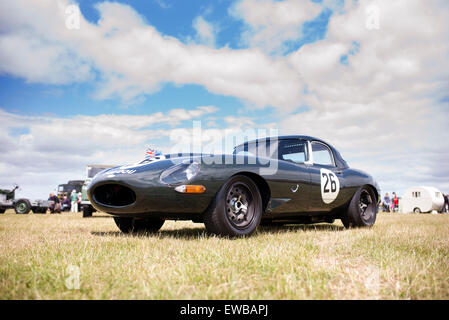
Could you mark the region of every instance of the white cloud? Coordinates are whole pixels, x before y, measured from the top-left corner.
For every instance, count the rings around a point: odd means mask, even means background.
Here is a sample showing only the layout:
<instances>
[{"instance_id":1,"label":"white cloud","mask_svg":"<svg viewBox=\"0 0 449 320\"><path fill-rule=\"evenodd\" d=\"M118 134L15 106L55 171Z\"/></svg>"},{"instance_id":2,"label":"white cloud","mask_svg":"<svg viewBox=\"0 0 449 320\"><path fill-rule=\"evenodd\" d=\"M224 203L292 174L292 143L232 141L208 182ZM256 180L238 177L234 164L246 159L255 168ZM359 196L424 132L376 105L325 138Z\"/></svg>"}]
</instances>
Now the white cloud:
<instances>
[{"instance_id":1,"label":"white cloud","mask_svg":"<svg viewBox=\"0 0 449 320\"><path fill-rule=\"evenodd\" d=\"M210 47L214 47L215 45L215 38L218 31L216 26L205 20L202 16L199 16L194 19L193 23L193 27L196 31L196 39L197 43L203 44Z\"/></svg>"},{"instance_id":2,"label":"white cloud","mask_svg":"<svg viewBox=\"0 0 449 320\"><path fill-rule=\"evenodd\" d=\"M232 7L230 11L232 15L243 20L247 26L247 30L242 34L242 41L251 47L258 47L269 53L282 53L287 49L285 42L291 40L298 40L302 35L302 26L304 22L313 20L322 10L322 5L306 0L302 1L292 0L279 1L265 0L243 0L238 2Z\"/></svg>"},{"instance_id":3,"label":"white cloud","mask_svg":"<svg viewBox=\"0 0 449 320\"><path fill-rule=\"evenodd\" d=\"M97 25L88 22L80 16L80 30L69 30L65 26L67 0L37 2L24 0L18 1L2 1L0 8L1 30L0 41L4 42L11 38L17 39L12 44L0 47L0 56L9 58L0 62L0 71L16 76L23 77L29 81L38 81L46 83L66 83L70 81L81 81L90 75L92 68L99 71L101 80L96 97L102 99L118 95L127 100L131 100L142 94L147 94L157 91L162 84L170 82L177 84L197 84L216 94L235 96L257 107L271 105L291 109L297 107L302 96L303 82L298 72L293 69L287 60L268 56L258 49L233 50L228 48L214 49L203 45L185 44L175 38L162 35L152 26L148 25L142 17L128 5L106 2L97 5L101 17ZM27 43L31 39L39 43L51 43L55 46L50 53L41 54L36 62L29 44L20 46L14 43ZM203 23L201 28L202 36L207 38L207 24ZM23 62L23 68L12 68L7 65L19 66ZM16 61L13 53L20 49ZM40 64L35 69L32 64Z\"/></svg>"},{"instance_id":4,"label":"white cloud","mask_svg":"<svg viewBox=\"0 0 449 320\"><path fill-rule=\"evenodd\" d=\"M168 9L172 7L173 6L166 1L162 0L155 0L155 1L160 7L164 9Z\"/></svg>"},{"instance_id":5,"label":"white cloud","mask_svg":"<svg viewBox=\"0 0 449 320\"><path fill-rule=\"evenodd\" d=\"M449 189L449 173L443 168L449 161L447 154L441 155L449 138L449 122L448 105L440 103L441 98L447 95L449 84L449 12L447 4L440 1L373 1L352 2L343 14L334 14L330 20L326 39L303 47L288 57L303 76L308 88L307 104L312 111L291 116L281 121L281 128L289 132L301 131L327 139L339 148L353 166L360 167L374 174L386 191L403 190L411 184L434 184L438 187ZM366 24L368 6L375 6L379 9L380 29L367 29ZM341 56L349 52L355 41L359 46L358 52L348 56L348 66L340 63ZM440 171L444 178L435 179L431 172Z\"/></svg>"},{"instance_id":6,"label":"white cloud","mask_svg":"<svg viewBox=\"0 0 449 320\"><path fill-rule=\"evenodd\" d=\"M155 128L156 125L178 125L183 121L198 119L209 114L216 112L218 108L211 106L201 106L190 110L172 109L165 113L159 112L154 114L136 116L122 115L76 116L67 118L19 115L0 110L0 133L2 137L2 143L0 147L0 175L2 176L1 187L7 187L17 182L23 188L19 194L32 198L41 198L46 197L48 192L53 191L58 184L84 177L85 166L92 163L113 164L118 165L135 162L142 159L145 149L148 144L168 152L171 133L174 129ZM14 134L12 129L22 129L20 134ZM165 145L156 145L161 143L165 140Z\"/></svg>"}]
</instances>

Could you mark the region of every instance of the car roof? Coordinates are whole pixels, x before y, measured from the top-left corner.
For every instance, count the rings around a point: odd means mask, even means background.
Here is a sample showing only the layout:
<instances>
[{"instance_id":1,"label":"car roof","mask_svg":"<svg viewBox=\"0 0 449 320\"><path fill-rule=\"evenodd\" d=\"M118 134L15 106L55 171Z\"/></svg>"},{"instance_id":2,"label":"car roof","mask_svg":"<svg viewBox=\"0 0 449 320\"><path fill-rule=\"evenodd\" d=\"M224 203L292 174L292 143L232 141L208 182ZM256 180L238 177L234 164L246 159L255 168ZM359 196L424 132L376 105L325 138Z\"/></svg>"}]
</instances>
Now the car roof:
<instances>
[{"instance_id":1,"label":"car roof","mask_svg":"<svg viewBox=\"0 0 449 320\"><path fill-rule=\"evenodd\" d=\"M315 141L323 143L328 146L329 146L332 151L334 155L335 160L338 167L342 167L344 168L349 167L347 163L342 157L338 150L333 147L332 145L325 141L321 139L312 136L304 135L288 135L284 136L278 136L261 138L242 143L243 144L236 145L234 149L238 147L250 144L269 140L271 143L271 141L275 141L291 139L302 139L311 141Z\"/></svg>"},{"instance_id":2,"label":"car roof","mask_svg":"<svg viewBox=\"0 0 449 320\"><path fill-rule=\"evenodd\" d=\"M291 139L303 139L307 140L314 141L322 142L332 147L330 144L323 140L315 137L304 135L288 135L286 136L278 136L261 138L253 140L248 141L238 145L236 147L247 144L255 143L260 141L264 141L268 140L273 141Z\"/></svg>"}]
</instances>

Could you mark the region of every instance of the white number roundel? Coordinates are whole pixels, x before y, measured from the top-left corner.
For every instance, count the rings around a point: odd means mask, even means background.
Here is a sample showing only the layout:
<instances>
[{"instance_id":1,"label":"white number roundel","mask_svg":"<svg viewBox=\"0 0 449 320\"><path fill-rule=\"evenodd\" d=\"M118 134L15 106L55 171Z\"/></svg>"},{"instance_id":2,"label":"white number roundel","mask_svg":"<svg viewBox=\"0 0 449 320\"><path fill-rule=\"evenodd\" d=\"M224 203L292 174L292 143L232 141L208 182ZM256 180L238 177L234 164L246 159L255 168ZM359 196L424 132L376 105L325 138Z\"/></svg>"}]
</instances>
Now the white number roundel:
<instances>
[{"instance_id":1,"label":"white number roundel","mask_svg":"<svg viewBox=\"0 0 449 320\"><path fill-rule=\"evenodd\" d=\"M337 197L339 193L340 187L340 183L338 178L336 174L329 170L321 168L320 172L321 184L321 193L322 199L324 203L329 204L333 202Z\"/></svg>"}]
</instances>

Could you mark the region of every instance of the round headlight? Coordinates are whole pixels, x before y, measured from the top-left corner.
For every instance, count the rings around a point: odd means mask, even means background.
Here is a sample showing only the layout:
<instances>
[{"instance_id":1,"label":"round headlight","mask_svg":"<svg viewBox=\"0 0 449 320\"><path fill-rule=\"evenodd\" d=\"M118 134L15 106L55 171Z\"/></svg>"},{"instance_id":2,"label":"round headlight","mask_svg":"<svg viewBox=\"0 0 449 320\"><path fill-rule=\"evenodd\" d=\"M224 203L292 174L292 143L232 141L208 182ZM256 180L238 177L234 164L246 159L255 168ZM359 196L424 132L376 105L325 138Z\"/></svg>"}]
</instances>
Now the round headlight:
<instances>
[{"instance_id":1,"label":"round headlight","mask_svg":"<svg viewBox=\"0 0 449 320\"><path fill-rule=\"evenodd\" d=\"M160 176L160 182L167 184L176 184L185 182L190 180L198 174L200 168L200 164L196 162L181 163L171 167L162 172Z\"/></svg>"}]
</instances>

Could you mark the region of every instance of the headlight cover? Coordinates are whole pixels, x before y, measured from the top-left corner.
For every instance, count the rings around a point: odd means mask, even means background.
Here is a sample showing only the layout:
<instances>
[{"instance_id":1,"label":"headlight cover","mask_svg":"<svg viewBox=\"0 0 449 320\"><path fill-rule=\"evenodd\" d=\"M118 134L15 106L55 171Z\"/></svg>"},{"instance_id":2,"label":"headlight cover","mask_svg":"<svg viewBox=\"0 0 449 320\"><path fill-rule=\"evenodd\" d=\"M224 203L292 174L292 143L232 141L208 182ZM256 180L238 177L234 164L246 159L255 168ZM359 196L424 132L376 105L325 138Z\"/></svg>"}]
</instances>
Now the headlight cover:
<instances>
[{"instance_id":1,"label":"headlight cover","mask_svg":"<svg viewBox=\"0 0 449 320\"><path fill-rule=\"evenodd\" d=\"M169 168L162 172L160 176L160 180L162 183L172 185L181 183L192 180L196 176L200 169L200 164L197 162L191 162L193 163L188 162L184 162L173 166Z\"/></svg>"}]
</instances>

